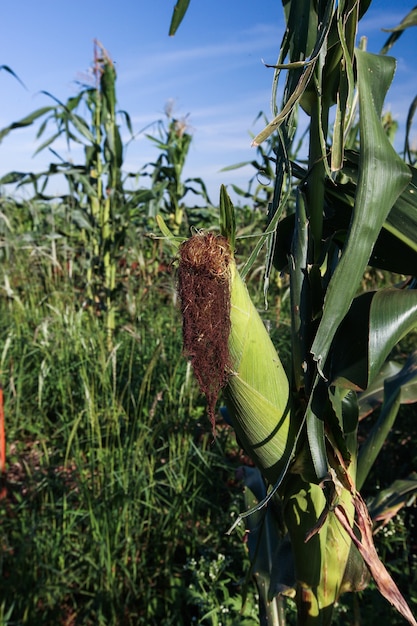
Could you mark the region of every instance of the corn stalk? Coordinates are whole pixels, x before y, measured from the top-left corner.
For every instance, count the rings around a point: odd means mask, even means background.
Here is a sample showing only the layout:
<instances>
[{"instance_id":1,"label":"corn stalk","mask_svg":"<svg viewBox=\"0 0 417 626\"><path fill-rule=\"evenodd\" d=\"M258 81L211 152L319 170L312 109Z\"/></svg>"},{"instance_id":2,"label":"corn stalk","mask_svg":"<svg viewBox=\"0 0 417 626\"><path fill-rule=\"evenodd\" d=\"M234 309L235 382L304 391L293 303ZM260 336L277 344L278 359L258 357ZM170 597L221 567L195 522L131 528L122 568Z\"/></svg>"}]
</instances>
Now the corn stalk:
<instances>
[{"instance_id":1,"label":"corn stalk","mask_svg":"<svg viewBox=\"0 0 417 626\"><path fill-rule=\"evenodd\" d=\"M135 210L138 204L153 197L153 193L148 190L124 191L122 177L123 151L117 116L121 115L131 133L130 119L127 113L116 109L116 74L113 62L102 45L96 41L94 45L94 61L92 69L93 85L90 76L87 84L83 85L78 94L63 103L50 94L45 94L54 101L53 105L40 108L0 131L0 140L13 130L41 122L36 137L41 138L51 123L55 126L53 134L42 141L34 154L49 148L58 159L59 163L52 163L47 171L38 173L10 172L1 178L2 184L32 185L34 189L34 199L46 202L60 202L60 210L69 214L69 221L76 232L76 248L82 247L86 262L85 306L104 318L107 331L109 350L112 346L112 338L116 322L114 300L118 257L129 222L129 211ZM85 161L79 165L68 162L55 152L53 145L60 136L64 138L69 147L73 144L83 146ZM57 175L66 178L70 192L61 196L48 196L48 184L51 178ZM79 112L82 106L89 112L86 120Z\"/></svg>"},{"instance_id":2,"label":"corn stalk","mask_svg":"<svg viewBox=\"0 0 417 626\"><path fill-rule=\"evenodd\" d=\"M95 193L89 197L92 218L96 227L93 231L93 258L98 260L104 294L109 349L112 344L112 338L115 328L115 312L113 297L116 284L116 276L117 262L115 252L116 239L114 222L118 204L123 196L123 189L121 179L121 168L123 160L123 147L116 119L116 94L115 90L116 74L112 61L102 46L97 41L95 45L94 72L96 80L96 90L90 92L95 145L91 153L90 175L95 184ZM93 286L95 269L94 264L89 265L88 284Z\"/></svg>"}]
</instances>

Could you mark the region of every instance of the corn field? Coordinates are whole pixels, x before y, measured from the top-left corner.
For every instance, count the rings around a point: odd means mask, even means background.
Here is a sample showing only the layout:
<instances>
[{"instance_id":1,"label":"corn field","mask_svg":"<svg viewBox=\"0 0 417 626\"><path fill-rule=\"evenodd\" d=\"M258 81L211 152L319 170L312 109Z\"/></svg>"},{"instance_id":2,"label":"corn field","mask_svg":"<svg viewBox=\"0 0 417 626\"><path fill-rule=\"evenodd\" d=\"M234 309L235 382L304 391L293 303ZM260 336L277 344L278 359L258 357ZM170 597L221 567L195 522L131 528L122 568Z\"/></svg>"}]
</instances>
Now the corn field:
<instances>
[{"instance_id":1,"label":"corn field","mask_svg":"<svg viewBox=\"0 0 417 626\"><path fill-rule=\"evenodd\" d=\"M367 52L365 42L357 40L357 28L371 1L289 1L282 3L287 27L278 45L272 84L272 116L258 115L265 127L253 140L255 172L233 206L225 184L213 204L202 178L184 179L184 169L194 137L185 120L177 120L169 106L147 139L158 149L158 159L126 173L122 130L135 137L131 116L117 105L117 69L103 45L96 40L91 70L95 80L65 102L56 100L0 130L0 139L30 124L38 128L39 151L50 149L62 138L83 147L84 162L56 161L43 172L5 172L0 175L0 473L1 549L0 624L125 625L366 626L378 622L417 625L417 451L417 194L416 155L409 138L416 103L412 93L403 155L394 150L392 118L384 113L384 100L395 71L392 46L417 23L416 9L405 15L378 55ZM177 0L169 33L179 38L190 0ZM296 133L302 115L309 120L302 159ZM59 176L63 193L49 197L48 184ZM9 66L0 66L11 79L19 79ZM262 172L269 184L258 183Z\"/></svg>"}]
</instances>

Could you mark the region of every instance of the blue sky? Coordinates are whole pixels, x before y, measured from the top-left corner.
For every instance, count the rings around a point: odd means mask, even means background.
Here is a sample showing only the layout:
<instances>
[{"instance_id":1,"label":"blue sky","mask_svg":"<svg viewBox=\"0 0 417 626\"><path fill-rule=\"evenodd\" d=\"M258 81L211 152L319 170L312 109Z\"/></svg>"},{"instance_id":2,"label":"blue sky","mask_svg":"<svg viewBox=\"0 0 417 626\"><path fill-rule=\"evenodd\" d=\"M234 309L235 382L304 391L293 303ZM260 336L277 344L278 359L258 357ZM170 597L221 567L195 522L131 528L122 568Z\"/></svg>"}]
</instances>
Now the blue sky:
<instances>
[{"instance_id":1,"label":"blue sky","mask_svg":"<svg viewBox=\"0 0 417 626\"><path fill-rule=\"evenodd\" d=\"M168 29L175 0L120 0L116 3L109 1L74 0L65 4L51 0L23 1L5 0L2 6L2 35L0 43L0 65L9 65L26 85L27 91L5 72L0 72L0 128L51 102L40 90L46 90L63 101L77 92L76 81L85 76L92 62L94 37L100 40L116 64L118 107L128 111L137 132L152 122L162 118L165 104L172 99L178 117L188 114L194 138L184 175L202 177L207 184L213 201L217 202L219 185L234 182L243 188L254 171L250 168L221 173L220 168L255 157L248 131L258 132L262 125L253 123L260 110L269 115L273 70L266 68L262 62L273 63L276 59L284 28L281 0L192 0L187 14L175 37L168 37ZM417 93L417 38L413 29L406 32L391 51L398 61L397 74L385 104L400 124L400 138L403 134L408 105ZM15 131L0 144L0 175L12 170L39 171L52 159L48 152L32 157L37 145L34 129ZM380 29L396 25L414 5L415 1L374 0L367 15L361 23L360 33L368 36L368 51L378 52L388 36ZM151 143L140 133L135 142L130 145L125 158L125 170L137 171L156 154ZM54 147L66 158L77 160L77 153L68 154L63 142Z\"/></svg>"}]
</instances>

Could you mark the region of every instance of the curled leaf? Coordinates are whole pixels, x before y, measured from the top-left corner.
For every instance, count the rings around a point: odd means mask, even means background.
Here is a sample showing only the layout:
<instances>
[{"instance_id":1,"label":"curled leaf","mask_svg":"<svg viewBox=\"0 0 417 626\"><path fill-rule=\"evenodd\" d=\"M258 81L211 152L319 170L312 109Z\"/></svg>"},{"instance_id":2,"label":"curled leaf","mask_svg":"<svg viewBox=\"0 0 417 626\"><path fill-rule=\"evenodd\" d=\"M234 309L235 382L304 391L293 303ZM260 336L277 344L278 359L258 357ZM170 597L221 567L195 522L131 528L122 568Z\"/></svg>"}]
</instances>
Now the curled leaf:
<instances>
[{"instance_id":1,"label":"curled leaf","mask_svg":"<svg viewBox=\"0 0 417 626\"><path fill-rule=\"evenodd\" d=\"M410 608L384 565L379 558L373 541L372 524L366 505L360 495L356 493L353 499L356 515L356 519L355 523L360 533L359 539L350 525L348 516L343 507L339 505L334 510L335 515L356 546L365 562L375 581L380 592L412 626L417 626L417 622L411 612Z\"/></svg>"}]
</instances>

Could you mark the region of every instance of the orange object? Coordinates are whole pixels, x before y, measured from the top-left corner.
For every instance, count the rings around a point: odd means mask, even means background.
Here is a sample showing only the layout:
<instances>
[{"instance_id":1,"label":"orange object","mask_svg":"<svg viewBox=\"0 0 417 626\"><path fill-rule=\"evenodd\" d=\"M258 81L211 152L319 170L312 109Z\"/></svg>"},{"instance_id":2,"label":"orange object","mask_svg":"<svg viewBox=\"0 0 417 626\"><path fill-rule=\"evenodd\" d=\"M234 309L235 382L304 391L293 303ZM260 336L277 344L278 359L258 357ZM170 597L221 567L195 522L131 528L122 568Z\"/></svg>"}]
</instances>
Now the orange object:
<instances>
[{"instance_id":1,"label":"orange object","mask_svg":"<svg viewBox=\"0 0 417 626\"><path fill-rule=\"evenodd\" d=\"M3 389L0 383L0 500L6 496L6 487L2 485L5 473L6 453L5 425L4 414Z\"/></svg>"}]
</instances>

